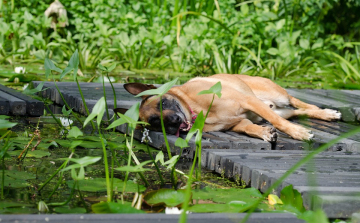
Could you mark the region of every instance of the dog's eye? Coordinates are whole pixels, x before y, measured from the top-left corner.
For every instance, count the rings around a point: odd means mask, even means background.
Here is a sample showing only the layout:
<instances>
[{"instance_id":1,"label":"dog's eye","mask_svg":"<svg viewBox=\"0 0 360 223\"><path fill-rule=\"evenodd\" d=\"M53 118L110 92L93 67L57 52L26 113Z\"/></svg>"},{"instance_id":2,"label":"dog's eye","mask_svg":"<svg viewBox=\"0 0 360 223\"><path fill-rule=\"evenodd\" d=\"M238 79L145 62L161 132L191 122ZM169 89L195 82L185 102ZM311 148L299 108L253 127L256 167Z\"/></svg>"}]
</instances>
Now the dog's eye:
<instances>
[{"instance_id":1,"label":"dog's eye","mask_svg":"<svg viewBox=\"0 0 360 223\"><path fill-rule=\"evenodd\" d=\"M163 109L167 107L168 103L168 100L167 99L163 99L162 102L162 107Z\"/></svg>"}]
</instances>

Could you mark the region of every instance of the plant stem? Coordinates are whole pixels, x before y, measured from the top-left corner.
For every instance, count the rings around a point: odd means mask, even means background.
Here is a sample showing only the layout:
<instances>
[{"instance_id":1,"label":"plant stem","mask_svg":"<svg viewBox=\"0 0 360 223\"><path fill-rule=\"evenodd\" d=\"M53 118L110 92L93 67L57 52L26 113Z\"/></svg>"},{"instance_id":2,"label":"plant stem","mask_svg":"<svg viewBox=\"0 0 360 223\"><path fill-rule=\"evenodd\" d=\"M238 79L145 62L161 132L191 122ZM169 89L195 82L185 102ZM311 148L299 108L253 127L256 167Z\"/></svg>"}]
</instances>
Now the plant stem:
<instances>
[{"instance_id":1,"label":"plant stem","mask_svg":"<svg viewBox=\"0 0 360 223\"><path fill-rule=\"evenodd\" d=\"M150 151L150 149L147 142L146 141L147 151L150 157L153 162L159 176L161 182L161 186L163 186L165 183L160 170L156 162L155 161L155 160L152 155Z\"/></svg>"},{"instance_id":2,"label":"plant stem","mask_svg":"<svg viewBox=\"0 0 360 223\"><path fill-rule=\"evenodd\" d=\"M98 122L99 135L100 137L103 150L104 158L105 169L105 173L107 189L107 202L111 202L112 199L111 194L111 189L109 175L108 162L107 158L107 154L105 146L102 135L100 129L99 123Z\"/></svg>"},{"instance_id":3,"label":"plant stem","mask_svg":"<svg viewBox=\"0 0 360 223\"><path fill-rule=\"evenodd\" d=\"M77 78L76 76L75 80L77 84L79 92L81 96L82 101L84 105L85 111L87 115L88 117L90 113L89 112L87 105L85 101L85 98L84 97L79 83ZM95 124L92 122L90 122L94 131L96 129L95 127Z\"/></svg>"},{"instance_id":4,"label":"plant stem","mask_svg":"<svg viewBox=\"0 0 360 223\"><path fill-rule=\"evenodd\" d=\"M69 159L73 156L75 149L72 149L72 151L67 160L65 160L63 164L47 179L43 185L42 184L38 190L39 193L52 179L58 172L66 166L69 161Z\"/></svg>"},{"instance_id":5,"label":"plant stem","mask_svg":"<svg viewBox=\"0 0 360 223\"><path fill-rule=\"evenodd\" d=\"M110 116L109 115L107 102L106 98L105 83L104 77L102 74L103 89L103 93L105 101L106 112L107 116L107 120L109 121L110 120Z\"/></svg>"},{"instance_id":6,"label":"plant stem","mask_svg":"<svg viewBox=\"0 0 360 223\"><path fill-rule=\"evenodd\" d=\"M163 133L166 146L166 147L168 154L169 159L173 158L172 157L170 147L167 138L164 123L163 117L162 100L162 96L160 96L160 118L161 122L162 130ZM173 187L175 188L177 180L177 177L175 171L175 165L172 169L171 179Z\"/></svg>"}]
</instances>

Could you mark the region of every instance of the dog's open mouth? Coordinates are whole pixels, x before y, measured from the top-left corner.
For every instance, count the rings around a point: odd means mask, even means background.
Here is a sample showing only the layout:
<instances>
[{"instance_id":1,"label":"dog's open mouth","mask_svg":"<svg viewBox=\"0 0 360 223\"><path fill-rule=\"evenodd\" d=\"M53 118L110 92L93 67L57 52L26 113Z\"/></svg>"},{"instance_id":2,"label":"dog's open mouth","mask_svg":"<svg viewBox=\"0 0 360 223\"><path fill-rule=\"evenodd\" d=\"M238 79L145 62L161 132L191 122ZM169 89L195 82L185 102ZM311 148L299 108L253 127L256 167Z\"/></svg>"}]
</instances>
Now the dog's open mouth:
<instances>
[{"instance_id":1,"label":"dog's open mouth","mask_svg":"<svg viewBox=\"0 0 360 223\"><path fill-rule=\"evenodd\" d=\"M178 137L179 137L180 131L186 132L190 130L193 124L189 121L184 121L184 122L180 124L179 128L176 133L175 135Z\"/></svg>"}]
</instances>

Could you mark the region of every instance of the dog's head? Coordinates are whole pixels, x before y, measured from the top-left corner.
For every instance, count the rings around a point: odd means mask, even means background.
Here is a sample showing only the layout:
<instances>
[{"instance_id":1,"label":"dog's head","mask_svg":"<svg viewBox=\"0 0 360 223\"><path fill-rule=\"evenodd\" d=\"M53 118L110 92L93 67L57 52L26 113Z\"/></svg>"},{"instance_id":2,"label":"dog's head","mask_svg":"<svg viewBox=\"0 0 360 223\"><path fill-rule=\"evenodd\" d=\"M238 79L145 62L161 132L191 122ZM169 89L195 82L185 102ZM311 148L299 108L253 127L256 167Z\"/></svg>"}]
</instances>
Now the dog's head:
<instances>
[{"instance_id":1,"label":"dog's head","mask_svg":"<svg viewBox=\"0 0 360 223\"><path fill-rule=\"evenodd\" d=\"M153 95L146 95L142 96L142 100L139 111L139 119L150 124L149 129L155 131L162 131L161 123L160 104L161 102L163 113L163 118L165 129L167 133L176 135L178 136L180 131L188 131L191 126L191 115L188 107L186 103L182 99L171 93L167 93L162 96L162 100L160 103L160 97ZM124 84L124 88L130 93L136 95L146 90L154 89L157 88L153 85L149 85L137 83L127 83L129 84Z\"/></svg>"}]
</instances>

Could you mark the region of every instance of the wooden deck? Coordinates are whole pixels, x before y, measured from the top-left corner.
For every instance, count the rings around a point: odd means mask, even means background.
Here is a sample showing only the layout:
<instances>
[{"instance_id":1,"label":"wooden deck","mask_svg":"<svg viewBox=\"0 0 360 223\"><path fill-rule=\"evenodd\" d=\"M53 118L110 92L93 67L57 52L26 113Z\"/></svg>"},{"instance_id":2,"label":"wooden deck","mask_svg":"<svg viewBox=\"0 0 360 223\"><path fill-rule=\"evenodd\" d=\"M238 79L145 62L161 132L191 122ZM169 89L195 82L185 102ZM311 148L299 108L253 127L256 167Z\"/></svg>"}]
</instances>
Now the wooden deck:
<instances>
[{"instance_id":1,"label":"wooden deck","mask_svg":"<svg viewBox=\"0 0 360 223\"><path fill-rule=\"evenodd\" d=\"M232 132L211 132L203 134L202 166L232 179L241 179L248 185L264 191L294 164L307 154L307 149L316 148L334 138L359 126L360 116L360 91L340 90L306 90L288 89L290 94L306 102L311 103L323 108L332 108L341 111L344 120L337 122L328 122L317 120L302 120L295 119L291 121L307 126L315 133L315 139L312 145L292 139L280 132L277 143L273 144L244 135ZM305 206L311 210L321 206L330 218L348 218L353 213L360 211L360 133L341 141L330 147L327 151L320 154L310 163L300 168L287 179L283 183L274 193L278 193L285 186L291 184L302 193ZM83 104L76 83L57 83L67 103L77 112L85 114ZM102 83L81 83L80 85L86 99L87 106L91 109L103 95ZM114 84L116 91L117 103L118 107L128 108L139 100L126 92L121 84ZM47 88L43 93L43 97L47 97L58 104L63 105L62 99L54 86L54 82L46 82L43 88ZM164 138L161 132L150 132L150 136L153 141L151 145L157 148L164 148ZM195 143L192 139L189 147L182 151L183 156L190 159L194 157ZM110 84L106 84L107 103L110 109L114 107L112 90ZM177 136L169 135L168 140L173 153L179 154L181 149L174 146ZM141 139L142 133L137 131L134 138ZM126 125L117 128L122 132L126 131ZM33 82L36 87L41 82ZM179 137L185 137L184 133Z\"/></svg>"}]
</instances>

